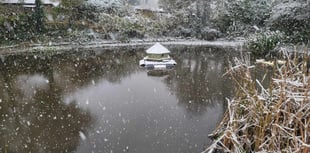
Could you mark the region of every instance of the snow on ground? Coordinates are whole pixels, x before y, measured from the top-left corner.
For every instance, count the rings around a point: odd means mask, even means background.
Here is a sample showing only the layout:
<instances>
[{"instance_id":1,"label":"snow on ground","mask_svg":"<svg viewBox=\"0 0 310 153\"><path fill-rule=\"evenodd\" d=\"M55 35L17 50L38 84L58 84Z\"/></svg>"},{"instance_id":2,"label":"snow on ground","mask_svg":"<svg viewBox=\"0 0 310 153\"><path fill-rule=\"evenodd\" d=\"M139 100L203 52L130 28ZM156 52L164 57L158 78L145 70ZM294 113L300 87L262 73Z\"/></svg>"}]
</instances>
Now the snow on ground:
<instances>
[{"instance_id":1,"label":"snow on ground","mask_svg":"<svg viewBox=\"0 0 310 153\"><path fill-rule=\"evenodd\" d=\"M89 0L84 3L87 5L94 6L98 8L109 8L114 7L118 8L123 6L124 4L125 3L121 0Z\"/></svg>"},{"instance_id":2,"label":"snow on ground","mask_svg":"<svg viewBox=\"0 0 310 153\"><path fill-rule=\"evenodd\" d=\"M9 54L25 52L42 51L46 50L59 51L64 51L76 49L90 49L99 48L108 49L122 47L138 48L151 46L158 42L165 46L202 46L222 48L239 48L243 46L244 45L244 41L232 41L222 40L214 41L192 40L183 40L165 39L159 40L153 39L155 40L149 39L151 40L132 40L128 43L124 43L116 41L107 41L101 40L85 42L71 42L53 43L51 42L47 44L33 44L29 46L31 47L24 48L13 46L14 47L7 46L9 47L0 47L0 54Z\"/></svg>"}]
</instances>

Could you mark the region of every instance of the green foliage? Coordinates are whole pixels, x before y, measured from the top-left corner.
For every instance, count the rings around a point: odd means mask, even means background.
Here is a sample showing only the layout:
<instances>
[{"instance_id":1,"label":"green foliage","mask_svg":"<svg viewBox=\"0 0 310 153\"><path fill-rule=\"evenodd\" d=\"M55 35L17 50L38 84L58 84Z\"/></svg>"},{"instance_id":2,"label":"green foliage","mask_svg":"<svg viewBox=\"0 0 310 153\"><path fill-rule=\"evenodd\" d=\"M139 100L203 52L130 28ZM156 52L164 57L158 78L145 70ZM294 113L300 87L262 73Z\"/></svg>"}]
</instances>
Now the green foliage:
<instances>
[{"instance_id":1,"label":"green foliage","mask_svg":"<svg viewBox=\"0 0 310 153\"><path fill-rule=\"evenodd\" d=\"M279 43L281 43L284 38L284 34L278 31L267 31L263 32L257 33L250 35L247 39L247 45L250 50L256 55L265 55L275 48Z\"/></svg>"},{"instance_id":2,"label":"green foliage","mask_svg":"<svg viewBox=\"0 0 310 153\"><path fill-rule=\"evenodd\" d=\"M31 39L34 37L35 29L32 21L32 16L28 14L22 14L18 16L11 16L1 17L0 28L2 32L0 34L1 37L0 42L11 41L23 41Z\"/></svg>"},{"instance_id":3,"label":"green foliage","mask_svg":"<svg viewBox=\"0 0 310 153\"><path fill-rule=\"evenodd\" d=\"M69 25L70 27L73 26L73 22L79 18L80 18L80 14L81 15L79 11L79 7L81 7L84 1L85 0L61 0L61 5L65 10L66 8L66 11L69 16Z\"/></svg>"},{"instance_id":4,"label":"green foliage","mask_svg":"<svg viewBox=\"0 0 310 153\"><path fill-rule=\"evenodd\" d=\"M264 0L244 0L242 1L236 1L230 4L229 7L230 16L235 20L240 21L247 24L258 25L264 25L265 20L269 17L270 14L271 4Z\"/></svg>"},{"instance_id":5,"label":"green foliage","mask_svg":"<svg viewBox=\"0 0 310 153\"><path fill-rule=\"evenodd\" d=\"M45 16L42 6L43 8L41 0L35 0L35 6L36 6L33 15L32 13L33 18L32 16L34 23L35 21L35 26L37 30L37 32L42 33L40 32L44 32L44 28Z\"/></svg>"},{"instance_id":6,"label":"green foliage","mask_svg":"<svg viewBox=\"0 0 310 153\"><path fill-rule=\"evenodd\" d=\"M294 39L293 43L294 41L297 42L305 42L307 43L308 42L309 44L310 40L310 26L306 27L308 28L304 28L299 31L299 32L294 35Z\"/></svg>"},{"instance_id":7,"label":"green foliage","mask_svg":"<svg viewBox=\"0 0 310 153\"><path fill-rule=\"evenodd\" d=\"M163 7L165 9L170 11L179 9L183 9L189 6L193 1L194 0L159 0L159 2L162 8Z\"/></svg>"},{"instance_id":8,"label":"green foliage","mask_svg":"<svg viewBox=\"0 0 310 153\"><path fill-rule=\"evenodd\" d=\"M36 38L34 37L40 33L46 32L45 31L45 16L41 1L40 0L36 0L35 3L36 7L35 7L33 12L30 12L30 11L23 8L22 7L20 11L16 11L15 13L5 13L5 9L7 11L11 10L14 11L14 7L5 8L1 8L1 10L6 14L0 15L0 42L4 43L5 42L11 43L12 42L19 41L17 42L32 40L30 39Z\"/></svg>"},{"instance_id":9,"label":"green foliage","mask_svg":"<svg viewBox=\"0 0 310 153\"><path fill-rule=\"evenodd\" d=\"M84 1L85 0L61 0L61 5L66 8L72 9L82 5Z\"/></svg>"},{"instance_id":10,"label":"green foliage","mask_svg":"<svg viewBox=\"0 0 310 153\"><path fill-rule=\"evenodd\" d=\"M217 27L219 27L220 31L230 34L231 33L235 33L240 35L244 35L244 31L248 28L248 25L252 26L254 25L261 26L265 26L266 22L270 15L271 8L272 2L271 2L267 0L241 0L237 1L230 1L226 2L224 7L217 18L213 19L213 21Z\"/></svg>"},{"instance_id":11,"label":"green foliage","mask_svg":"<svg viewBox=\"0 0 310 153\"><path fill-rule=\"evenodd\" d=\"M284 32L288 36L286 41L293 43L305 42L305 43L309 42L310 38L310 11L309 13L310 7L310 3L305 1L290 1L286 3L281 3L277 5L274 6L273 9L271 16L268 21L269 25L272 30L280 30Z\"/></svg>"},{"instance_id":12,"label":"green foliage","mask_svg":"<svg viewBox=\"0 0 310 153\"><path fill-rule=\"evenodd\" d=\"M142 18L131 19L124 17L115 16L102 13L99 20L100 20L99 24L108 32L115 32L120 34L121 36L120 40L121 39L130 38L143 38L145 33L147 30L145 24L146 26L146 21Z\"/></svg>"},{"instance_id":13,"label":"green foliage","mask_svg":"<svg viewBox=\"0 0 310 153\"><path fill-rule=\"evenodd\" d=\"M275 29L283 31L288 36L286 39L286 41L291 43L306 42L310 41L310 21L304 20L297 20L293 18L288 18L290 19L286 19L275 21L272 26L271 29L275 30Z\"/></svg>"}]
</instances>

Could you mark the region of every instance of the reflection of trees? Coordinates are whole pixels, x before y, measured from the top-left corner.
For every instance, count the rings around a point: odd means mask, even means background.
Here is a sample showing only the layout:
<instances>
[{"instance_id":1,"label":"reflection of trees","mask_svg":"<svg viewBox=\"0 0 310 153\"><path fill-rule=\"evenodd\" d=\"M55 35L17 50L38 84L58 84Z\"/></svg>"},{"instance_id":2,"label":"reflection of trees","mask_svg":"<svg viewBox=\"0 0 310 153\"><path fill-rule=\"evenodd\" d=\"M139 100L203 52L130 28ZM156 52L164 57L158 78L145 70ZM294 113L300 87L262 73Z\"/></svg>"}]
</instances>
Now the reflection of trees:
<instances>
[{"instance_id":1,"label":"reflection of trees","mask_svg":"<svg viewBox=\"0 0 310 153\"><path fill-rule=\"evenodd\" d=\"M88 55L82 55L79 53L72 54L64 58L60 57L61 63L54 63L53 67L59 67L58 71L62 77L67 77L65 79L78 86L80 86L93 80L105 78L107 80L111 82L118 82L121 78L126 76L131 73L137 71L138 61L142 58L141 54L129 51L119 51L105 50L107 51L97 53L89 51Z\"/></svg>"},{"instance_id":2,"label":"reflection of trees","mask_svg":"<svg viewBox=\"0 0 310 153\"><path fill-rule=\"evenodd\" d=\"M80 140L79 131L85 131L90 124L91 118L89 113L82 110L74 103L66 104L62 101L62 97L65 93L67 88L78 88L89 83L93 80L104 78L111 82L116 82L131 73L137 71L138 66L137 62L141 57L140 53L131 52L109 51L102 51L98 52L92 51L87 51L82 54L69 52L65 54L49 56L41 55L15 55L4 57L0 63L0 88L3 89L0 93L0 152L71 152L75 150ZM30 88L22 89L22 86L27 82L18 80L18 78L31 79L38 82L36 78L48 80L46 88L26 86ZM32 96L27 96L23 90L28 90L34 92Z\"/></svg>"},{"instance_id":3,"label":"reflection of trees","mask_svg":"<svg viewBox=\"0 0 310 153\"><path fill-rule=\"evenodd\" d=\"M227 53L222 51L212 49L212 52L205 49L199 49L195 50L185 49L185 51L181 51L180 54L176 55L175 56L178 63L176 67L175 74L171 77L170 84L176 95L179 99L179 104L183 106L192 114L201 114L205 112L208 107L212 107L215 105L224 103L224 98L230 95L232 89L230 83L228 79L222 77L225 71L225 66L227 65L228 57Z\"/></svg>"},{"instance_id":4,"label":"reflection of trees","mask_svg":"<svg viewBox=\"0 0 310 153\"><path fill-rule=\"evenodd\" d=\"M1 63L1 68L0 85L3 90L0 94L1 99L0 108L0 133L1 137L0 144L1 148L0 152L62 152L65 150L68 152L74 151L80 140L79 131L83 131L90 124L90 117L89 113L83 111L74 105L76 104L66 105L61 102L61 95L62 89L60 89L55 85L53 77L53 68L49 66L52 61L48 59L36 61L27 57L12 57L7 58L6 63ZM24 75L30 78L36 73L41 73L49 82L48 88L44 90L36 89L33 97L27 99L21 90L16 80L20 75Z\"/></svg>"},{"instance_id":5,"label":"reflection of trees","mask_svg":"<svg viewBox=\"0 0 310 153\"><path fill-rule=\"evenodd\" d=\"M6 63L1 63L0 68L0 88L3 89L0 93L0 137L0 152L70 152L74 151L79 143L79 131L85 131L92 119L89 113L79 109L77 105L73 103L68 105L63 103L62 96L66 94L68 88L79 88L99 79L105 79L111 82L118 82L120 79L138 71L138 62L143 56L139 53L134 52L110 51L101 52L89 51L82 54L70 52L64 55L60 55L36 57L32 55L10 56L5 58ZM205 53L201 51L184 50L174 56L178 63L176 70L171 72L167 78L167 83L172 89L178 98L180 106L186 108L190 114L198 115L206 111L207 107L222 103L224 97L230 95L230 86L226 87L228 81L220 78L224 72L223 68L226 60L222 53ZM38 88L35 94L30 98L26 98L15 80L22 75L31 78L36 74L48 80L48 88Z\"/></svg>"}]
</instances>

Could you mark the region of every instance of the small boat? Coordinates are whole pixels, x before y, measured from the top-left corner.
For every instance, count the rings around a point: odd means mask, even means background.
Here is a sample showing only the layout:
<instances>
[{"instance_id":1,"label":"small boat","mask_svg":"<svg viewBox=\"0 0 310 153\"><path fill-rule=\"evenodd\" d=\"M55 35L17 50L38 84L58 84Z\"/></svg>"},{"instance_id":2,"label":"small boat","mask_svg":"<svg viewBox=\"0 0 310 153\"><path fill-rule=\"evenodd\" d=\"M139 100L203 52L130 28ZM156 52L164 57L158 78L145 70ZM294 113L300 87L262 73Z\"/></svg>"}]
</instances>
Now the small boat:
<instances>
[{"instance_id":1,"label":"small boat","mask_svg":"<svg viewBox=\"0 0 310 153\"><path fill-rule=\"evenodd\" d=\"M148 69L170 69L174 68L177 63L169 56L170 51L159 43L157 43L145 51L148 55L141 60L139 61L139 65Z\"/></svg>"}]
</instances>

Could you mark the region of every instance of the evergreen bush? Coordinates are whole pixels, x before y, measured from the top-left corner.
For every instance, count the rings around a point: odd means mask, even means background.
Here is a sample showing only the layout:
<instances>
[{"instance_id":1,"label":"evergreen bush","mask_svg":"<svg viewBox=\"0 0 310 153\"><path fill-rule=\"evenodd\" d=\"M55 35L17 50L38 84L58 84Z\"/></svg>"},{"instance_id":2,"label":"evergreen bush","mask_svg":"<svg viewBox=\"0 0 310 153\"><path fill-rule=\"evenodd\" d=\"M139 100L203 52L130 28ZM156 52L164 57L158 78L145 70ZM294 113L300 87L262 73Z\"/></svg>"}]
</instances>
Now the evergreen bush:
<instances>
[{"instance_id":1,"label":"evergreen bush","mask_svg":"<svg viewBox=\"0 0 310 153\"><path fill-rule=\"evenodd\" d=\"M247 39L247 45L250 50L251 51L256 55L265 55L267 54L276 47L279 43L283 42L282 40L284 39L284 35L282 32L278 31L271 31L267 30L267 31L257 33L250 35Z\"/></svg>"},{"instance_id":2,"label":"evergreen bush","mask_svg":"<svg viewBox=\"0 0 310 153\"><path fill-rule=\"evenodd\" d=\"M31 21L34 21L37 32L41 33L44 32L45 27L44 26L45 22L44 24L45 20L45 16L42 6L43 8L41 0L35 0L35 8L33 14L32 13L33 18L32 18L33 20Z\"/></svg>"}]
</instances>

